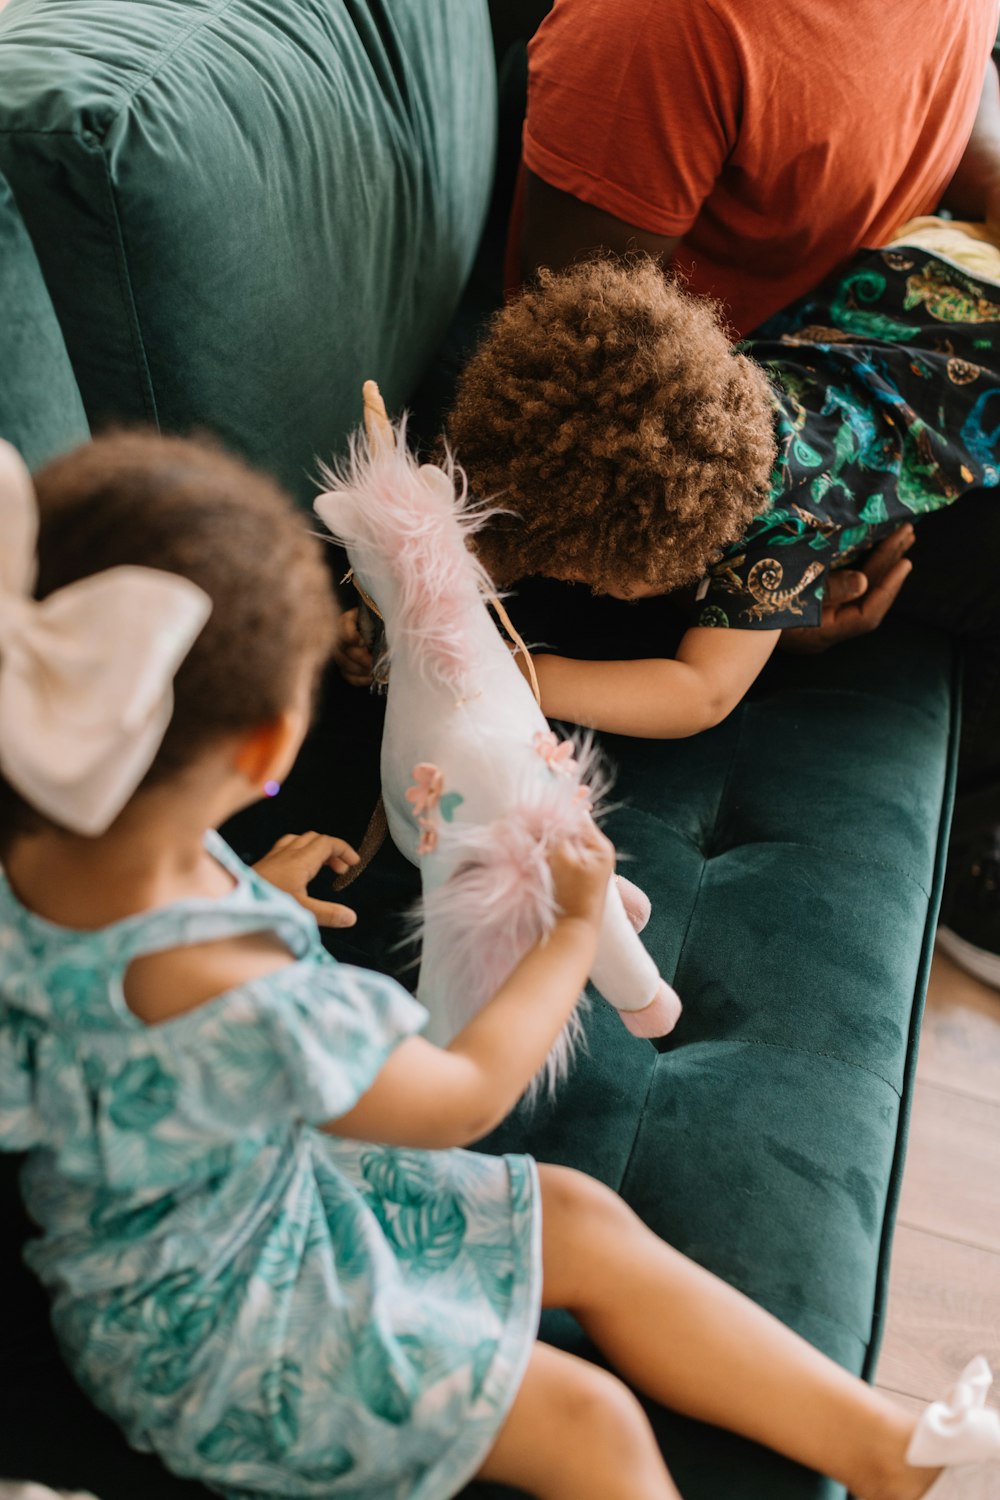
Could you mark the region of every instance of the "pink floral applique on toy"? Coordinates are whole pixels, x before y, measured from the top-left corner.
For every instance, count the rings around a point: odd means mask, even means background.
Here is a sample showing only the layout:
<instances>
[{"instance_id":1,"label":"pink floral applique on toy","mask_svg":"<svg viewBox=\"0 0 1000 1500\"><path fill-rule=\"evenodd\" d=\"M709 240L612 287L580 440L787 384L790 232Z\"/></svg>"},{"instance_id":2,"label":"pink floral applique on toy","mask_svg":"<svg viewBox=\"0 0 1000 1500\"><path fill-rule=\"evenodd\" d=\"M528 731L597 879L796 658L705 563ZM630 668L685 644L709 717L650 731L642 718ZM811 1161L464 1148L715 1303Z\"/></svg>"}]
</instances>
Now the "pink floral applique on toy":
<instances>
[{"instance_id":1,"label":"pink floral applique on toy","mask_svg":"<svg viewBox=\"0 0 1000 1500\"><path fill-rule=\"evenodd\" d=\"M420 763L414 769L412 775L413 785L405 792L406 800L411 803L415 815L420 822L423 815L434 811L441 797L444 784L443 774L438 767L429 763Z\"/></svg>"},{"instance_id":2,"label":"pink floral applique on toy","mask_svg":"<svg viewBox=\"0 0 1000 1500\"><path fill-rule=\"evenodd\" d=\"M533 743L536 751L550 769L557 774L569 774L576 770L577 764L573 751L573 743L569 739L561 740L550 730L536 733Z\"/></svg>"},{"instance_id":3,"label":"pink floral applique on toy","mask_svg":"<svg viewBox=\"0 0 1000 1500\"><path fill-rule=\"evenodd\" d=\"M421 836L417 848L417 855L421 856L432 853L436 850L438 843L438 833L436 827L428 819L420 818L417 823L421 830Z\"/></svg>"},{"instance_id":4,"label":"pink floral applique on toy","mask_svg":"<svg viewBox=\"0 0 1000 1500\"><path fill-rule=\"evenodd\" d=\"M447 823L452 823L456 810L464 803L464 798L456 792L445 793L443 772L432 763L420 763L414 769L412 776L413 785L407 789L405 794L421 832L420 840L416 851L419 856L432 853L437 849L439 838L435 819L438 815Z\"/></svg>"}]
</instances>

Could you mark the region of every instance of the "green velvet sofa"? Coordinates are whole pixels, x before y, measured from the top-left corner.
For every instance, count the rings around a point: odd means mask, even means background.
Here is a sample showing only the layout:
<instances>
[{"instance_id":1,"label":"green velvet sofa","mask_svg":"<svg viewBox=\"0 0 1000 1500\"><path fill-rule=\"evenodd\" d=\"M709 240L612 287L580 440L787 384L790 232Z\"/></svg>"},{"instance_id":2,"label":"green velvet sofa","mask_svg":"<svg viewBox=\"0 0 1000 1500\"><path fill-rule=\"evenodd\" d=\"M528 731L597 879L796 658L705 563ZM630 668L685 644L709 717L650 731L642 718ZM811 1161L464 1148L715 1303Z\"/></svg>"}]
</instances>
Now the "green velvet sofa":
<instances>
[{"instance_id":1,"label":"green velvet sofa","mask_svg":"<svg viewBox=\"0 0 1000 1500\"><path fill-rule=\"evenodd\" d=\"M497 149L497 74L486 0L11 0L0 19L0 429L36 464L110 421L152 421L169 431L209 430L274 473L306 504L316 457L338 450L359 415L361 378L376 375L393 409L414 402L429 433L461 347L497 296L504 192L489 207ZM602 1004L591 1011L585 1053L555 1103L515 1115L483 1148L523 1149L586 1169L614 1185L658 1232L758 1300L850 1369L872 1376L878 1349L919 1022L938 902L956 732L952 652L944 639L891 626L820 661L779 660L738 713L698 740L665 744L607 741L621 804L610 829L655 903L648 944L687 1004L680 1026L661 1048L629 1037ZM19 1264L24 1224L11 1159L1 1165L0 1474L91 1490L103 1500L198 1500L205 1492L130 1450L74 1389L57 1360L40 1294ZM239 851L253 858L278 831L320 825L358 837L375 796L379 703L330 678L319 724L278 804L246 814L227 832ZM653 1410L665 1453L686 1500L842 1500L840 1488L737 1439ZM351 892L362 919L339 946L345 957L386 965L414 874L389 847ZM544 1336L590 1353L570 1318L546 1318ZM508 118L500 182L508 185L516 136Z\"/></svg>"}]
</instances>

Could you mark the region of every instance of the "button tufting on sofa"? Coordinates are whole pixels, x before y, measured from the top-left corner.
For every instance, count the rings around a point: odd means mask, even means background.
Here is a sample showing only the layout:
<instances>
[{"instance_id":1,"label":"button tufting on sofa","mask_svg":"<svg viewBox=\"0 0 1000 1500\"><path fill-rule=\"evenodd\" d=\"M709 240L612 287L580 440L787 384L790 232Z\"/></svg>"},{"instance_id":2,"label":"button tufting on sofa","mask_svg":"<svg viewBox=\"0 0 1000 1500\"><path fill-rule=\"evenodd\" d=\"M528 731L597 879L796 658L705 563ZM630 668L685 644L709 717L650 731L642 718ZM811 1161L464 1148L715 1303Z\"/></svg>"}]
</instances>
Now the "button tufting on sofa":
<instances>
[{"instance_id":1,"label":"button tufting on sofa","mask_svg":"<svg viewBox=\"0 0 1000 1500\"><path fill-rule=\"evenodd\" d=\"M0 15L0 165L12 192L0 195L0 246L12 246L46 316L30 387L0 368L0 428L40 458L83 433L74 381L91 420L155 418L165 429L205 427L268 468L307 501L316 455L330 456L357 419L361 378L376 375L394 408L422 392L446 393L459 345L499 293L482 268L497 265L501 210L435 368L429 370L468 277L491 189L497 85L485 0L307 0L281 8L247 0L14 0ZM750 700L716 731L672 744L606 739L617 776L610 829L654 907L644 940L686 1003L681 1023L660 1049L629 1036L609 1008L596 1003L586 1023L587 1046L560 1097L518 1112L482 1146L579 1166L615 1186L659 1233L746 1291L855 1372L874 1373L920 1016L940 888L942 826L948 815L956 712L950 647L934 634L888 627L821 660L777 659ZM207 1492L131 1451L60 1370L37 1291L17 1261L23 1225L8 1161L2 1175L7 1334L0 1358L4 1418L0 1468L112 1500L205 1500ZM378 704L331 681L320 723L279 800L227 830L239 852L253 856L286 827L325 825L357 838L374 799ZM658 1410L652 1416L685 1500L843 1500L843 1490L751 1445ZM399 915L416 888L414 873L389 846L350 893L360 924L336 942L350 960L393 965ZM546 1315L545 1336L590 1353L572 1318Z\"/></svg>"}]
</instances>

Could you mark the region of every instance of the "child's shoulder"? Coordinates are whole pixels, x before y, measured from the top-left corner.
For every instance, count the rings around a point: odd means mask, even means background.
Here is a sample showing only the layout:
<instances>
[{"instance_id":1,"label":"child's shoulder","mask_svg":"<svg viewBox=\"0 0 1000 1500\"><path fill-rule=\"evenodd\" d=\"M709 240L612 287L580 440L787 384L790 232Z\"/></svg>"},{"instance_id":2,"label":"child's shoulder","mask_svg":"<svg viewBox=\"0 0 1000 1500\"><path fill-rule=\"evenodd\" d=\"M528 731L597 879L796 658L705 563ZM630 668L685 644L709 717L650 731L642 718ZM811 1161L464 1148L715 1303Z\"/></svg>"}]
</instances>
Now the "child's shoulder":
<instances>
[{"instance_id":1,"label":"child's shoulder","mask_svg":"<svg viewBox=\"0 0 1000 1500\"><path fill-rule=\"evenodd\" d=\"M259 878L216 832L210 830L205 841L206 850L233 882L230 891L213 902L180 903L149 914L150 937L133 942L122 976L122 992L129 1011L148 1024L155 1024L193 1010L232 991L276 975L319 948L309 917L294 900Z\"/></svg>"},{"instance_id":2,"label":"child's shoulder","mask_svg":"<svg viewBox=\"0 0 1000 1500\"><path fill-rule=\"evenodd\" d=\"M224 937L139 955L130 962L123 976L122 989L129 1011L148 1024L155 1024L192 1010L244 985L268 978L297 961L278 933L263 930Z\"/></svg>"},{"instance_id":3,"label":"child's shoulder","mask_svg":"<svg viewBox=\"0 0 1000 1500\"><path fill-rule=\"evenodd\" d=\"M293 898L269 885L245 865L216 833L206 837L206 848L229 883L220 895L187 897L127 914L102 926L76 928L56 922L26 906L0 870L0 989L6 1002L84 1028L96 1022L102 1029L129 1014L151 1025L188 1012L230 991L270 978L310 957L326 960L313 919Z\"/></svg>"}]
</instances>

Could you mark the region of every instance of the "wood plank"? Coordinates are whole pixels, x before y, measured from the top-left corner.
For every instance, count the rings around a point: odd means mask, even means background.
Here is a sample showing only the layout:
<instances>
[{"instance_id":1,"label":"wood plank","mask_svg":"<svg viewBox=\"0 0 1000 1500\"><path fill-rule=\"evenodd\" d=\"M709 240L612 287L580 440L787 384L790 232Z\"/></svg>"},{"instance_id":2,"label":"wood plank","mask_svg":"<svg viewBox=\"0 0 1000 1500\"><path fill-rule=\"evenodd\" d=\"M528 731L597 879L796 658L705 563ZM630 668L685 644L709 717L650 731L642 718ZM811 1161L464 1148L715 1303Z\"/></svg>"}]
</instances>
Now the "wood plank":
<instances>
[{"instance_id":1,"label":"wood plank","mask_svg":"<svg viewBox=\"0 0 1000 1500\"><path fill-rule=\"evenodd\" d=\"M1000 1252L1000 1104L917 1081L898 1223L962 1241L981 1248Z\"/></svg>"},{"instance_id":2,"label":"wood plank","mask_svg":"<svg viewBox=\"0 0 1000 1500\"><path fill-rule=\"evenodd\" d=\"M944 1394L972 1356L983 1353L996 1371L1000 1371L1000 1254L958 1243L914 1228L900 1226L895 1237L886 1332L878 1370L879 1383L898 1392L928 1401Z\"/></svg>"},{"instance_id":3,"label":"wood plank","mask_svg":"<svg viewBox=\"0 0 1000 1500\"><path fill-rule=\"evenodd\" d=\"M934 957L930 978L918 1060L918 1078L1000 1104L1000 994L966 974L939 950Z\"/></svg>"},{"instance_id":4,"label":"wood plank","mask_svg":"<svg viewBox=\"0 0 1000 1500\"><path fill-rule=\"evenodd\" d=\"M963 1467L943 1476L932 1491L932 1500L997 1500L1000 1484L996 1465L982 1464ZM914 1417L918 1417L925 1408L926 1402L880 1387L888 1397L911 1413Z\"/></svg>"}]
</instances>

